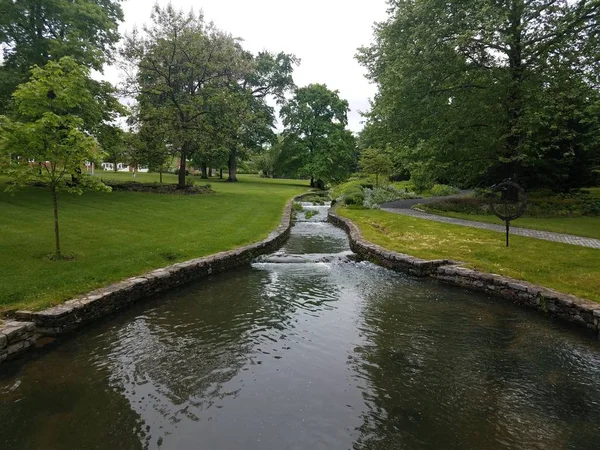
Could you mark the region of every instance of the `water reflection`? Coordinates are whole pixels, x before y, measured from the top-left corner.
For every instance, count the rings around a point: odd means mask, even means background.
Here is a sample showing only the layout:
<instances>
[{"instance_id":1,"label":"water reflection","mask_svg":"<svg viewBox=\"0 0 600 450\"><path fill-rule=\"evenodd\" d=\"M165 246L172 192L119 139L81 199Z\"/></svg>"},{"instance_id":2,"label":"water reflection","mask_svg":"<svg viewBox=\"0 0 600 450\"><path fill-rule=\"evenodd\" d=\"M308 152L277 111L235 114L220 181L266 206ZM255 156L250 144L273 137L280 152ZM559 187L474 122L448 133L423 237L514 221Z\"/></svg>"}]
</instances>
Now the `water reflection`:
<instances>
[{"instance_id":1,"label":"water reflection","mask_svg":"<svg viewBox=\"0 0 600 450\"><path fill-rule=\"evenodd\" d=\"M358 376L369 381L369 390L364 394L367 407L355 449L454 448L478 448L485 449L530 448L556 449L565 448L597 448L597 439L600 434L599 386L600 360L597 344L561 328L550 326L538 316L513 309L492 300L484 301L463 295L459 302L445 295L442 289L413 291L407 288L399 295L387 284L373 276L373 284L364 288L367 300L364 304L362 329L366 344L357 348L353 364Z\"/></svg>"},{"instance_id":2,"label":"water reflection","mask_svg":"<svg viewBox=\"0 0 600 450\"><path fill-rule=\"evenodd\" d=\"M373 265L330 256L348 252L348 242L343 232L318 221L325 215L322 207L318 215L294 227L292 236L282 251L247 268L212 277L151 302L137 305L122 314L57 343L52 351L40 351L25 362L13 362L0 368L0 449L44 448L249 449L523 449L593 449L600 440L600 351L597 343L534 314L505 303L393 273Z\"/></svg>"}]
</instances>

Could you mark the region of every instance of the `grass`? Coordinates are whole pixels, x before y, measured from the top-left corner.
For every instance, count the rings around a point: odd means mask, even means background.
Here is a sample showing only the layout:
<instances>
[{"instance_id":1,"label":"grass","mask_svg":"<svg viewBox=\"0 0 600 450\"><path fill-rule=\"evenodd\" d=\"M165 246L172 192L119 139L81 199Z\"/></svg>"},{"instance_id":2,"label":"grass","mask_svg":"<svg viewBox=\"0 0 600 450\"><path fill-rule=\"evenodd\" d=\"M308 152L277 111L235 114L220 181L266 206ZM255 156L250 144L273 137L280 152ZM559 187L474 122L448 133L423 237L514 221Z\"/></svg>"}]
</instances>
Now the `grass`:
<instances>
[{"instance_id":1,"label":"grass","mask_svg":"<svg viewBox=\"0 0 600 450\"><path fill-rule=\"evenodd\" d=\"M572 218L537 218L523 217L511 222L511 226L562 233L593 238L600 239L600 217L596 216L584 216ZM477 221L496 224L503 224L505 223L495 216L489 215L481 215L453 212L440 211L428 208L424 208L429 212L439 215L461 219Z\"/></svg>"},{"instance_id":2,"label":"grass","mask_svg":"<svg viewBox=\"0 0 600 450\"><path fill-rule=\"evenodd\" d=\"M463 261L470 267L487 272L500 274L551 288L566 293L600 302L600 251L593 249L517 236L511 236L511 247L505 248L503 234L495 232L441 223L389 213L383 211L339 208L339 214L352 220L359 226L365 239L389 249L425 259L446 258Z\"/></svg>"},{"instance_id":3,"label":"grass","mask_svg":"<svg viewBox=\"0 0 600 450\"><path fill-rule=\"evenodd\" d=\"M48 191L38 188L27 188L14 195L4 192L5 179L0 179L0 209L2 213L0 224L0 311L27 308L38 309L56 304L92 289L172 263L224 251L265 238L279 223L286 200L308 190L308 182L299 180L272 180L242 174L239 183L228 183L223 180L209 179L215 194L190 196L129 192L100 193L90 192L77 196L66 194L59 196L59 211L63 252L74 255L75 259L68 261L52 261L47 257L54 249L51 197ZM138 174L136 181L158 181L158 174ZM110 173L110 179L132 179L129 173ZM175 175L165 175L164 181L175 182ZM109 172L97 174L109 178Z\"/></svg>"}]
</instances>

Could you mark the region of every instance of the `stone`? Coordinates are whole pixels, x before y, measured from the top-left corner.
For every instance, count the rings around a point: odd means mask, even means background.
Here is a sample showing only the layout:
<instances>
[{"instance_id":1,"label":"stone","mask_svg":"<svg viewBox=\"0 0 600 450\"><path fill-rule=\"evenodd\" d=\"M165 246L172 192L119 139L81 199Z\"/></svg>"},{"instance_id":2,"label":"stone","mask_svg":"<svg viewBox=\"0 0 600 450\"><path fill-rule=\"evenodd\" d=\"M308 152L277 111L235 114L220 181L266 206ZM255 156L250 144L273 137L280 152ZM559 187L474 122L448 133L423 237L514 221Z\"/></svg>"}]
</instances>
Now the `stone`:
<instances>
[{"instance_id":1,"label":"stone","mask_svg":"<svg viewBox=\"0 0 600 450\"><path fill-rule=\"evenodd\" d=\"M0 332L0 350L6 348L8 344L8 340L6 335Z\"/></svg>"}]
</instances>

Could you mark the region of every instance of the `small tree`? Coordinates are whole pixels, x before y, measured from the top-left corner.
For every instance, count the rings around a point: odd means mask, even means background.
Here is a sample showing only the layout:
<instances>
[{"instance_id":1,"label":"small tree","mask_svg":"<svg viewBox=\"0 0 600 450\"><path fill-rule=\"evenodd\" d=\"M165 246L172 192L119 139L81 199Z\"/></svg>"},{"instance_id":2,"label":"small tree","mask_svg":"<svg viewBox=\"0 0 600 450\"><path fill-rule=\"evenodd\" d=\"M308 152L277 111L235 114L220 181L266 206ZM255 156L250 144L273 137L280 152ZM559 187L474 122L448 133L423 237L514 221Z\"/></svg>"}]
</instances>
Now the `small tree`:
<instances>
[{"instance_id":1,"label":"small tree","mask_svg":"<svg viewBox=\"0 0 600 450\"><path fill-rule=\"evenodd\" d=\"M78 65L71 57L65 57L57 62L51 62L42 68L34 65L30 81L19 86L13 95L18 120L12 120L0 115L0 152L4 157L0 160L4 170L14 181L8 188L13 189L33 183L39 183L47 187L51 193L54 213L55 248L55 258L62 258L60 242L57 195L60 190L80 194L86 189L109 190L106 186L93 178L82 174L81 167L88 161L98 161L101 155L98 143L84 128L84 114L90 108L102 109L102 103L91 94L87 87L89 76L89 69Z\"/></svg>"},{"instance_id":2,"label":"small tree","mask_svg":"<svg viewBox=\"0 0 600 450\"><path fill-rule=\"evenodd\" d=\"M393 162L389 154L384 150L372 148L367 148L362 153L359 161L360 167L363 173L369 175L375 175L376 179L376 185L379 186L379 176L389 176L393 171Z\"/></svg>"}]
</instances>

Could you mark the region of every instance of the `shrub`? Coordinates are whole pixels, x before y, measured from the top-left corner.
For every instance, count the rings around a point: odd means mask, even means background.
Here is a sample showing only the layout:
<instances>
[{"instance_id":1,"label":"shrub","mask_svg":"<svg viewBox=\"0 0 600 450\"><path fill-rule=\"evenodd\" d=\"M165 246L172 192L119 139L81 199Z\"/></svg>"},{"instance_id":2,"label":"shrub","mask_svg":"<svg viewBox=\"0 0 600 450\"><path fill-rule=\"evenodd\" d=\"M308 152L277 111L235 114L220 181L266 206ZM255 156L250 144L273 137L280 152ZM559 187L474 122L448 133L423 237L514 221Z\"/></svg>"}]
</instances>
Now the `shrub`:
<instances>
[{"instance_id":1,"label":"shrub","mask_svg":"<svg viewBox=\"0 0 600 450\"><path fill-rule=\"evenodd\" d=\"M373 188L366 188L363 190L364 194L363 206L370 209L377 209L381 203L383 203L400 198L407 193L401 191L391 184L386 186L381 186Z\"/></svg>"},{"instance_id":2,"label":"shrub","mask_svg":"<svg viewBox=\"0 0 600 450\"><path fill-rule=\"evenodd\" d=\"M596 216L600 215L600 200L589 195L581 194L562 194L542 197L535 193L529 199L527 208L524 215L526 217L550 218L555 217L567 217ZM454 212L478 215L492 214L488 200L484 195L470 197L452 198L421 206L426 210L446 212Z\"/></svg>"},{"instance_id":3,"label":"shrub","mask_svg":"<svg viewBox=\"0 0 600 450\"><path fill-rule=\"evenodd\" d=\"M340 197L339 201L344 204L349 205L362 205L364 201L364 197L363 188L356 186L348 191Z\"/></svg>"},{"instance_id":4,"label":"shrub","mask_svg":"<svg viewBox=\"0 0 600 450\"><path fill-rule=\"evenodd\" d=\"M441 184L436 184L431 188L430 192L431 196L436 197L440 197L454 195L459 193L460 191L459 189L452 186Z\"/></svg>"},{"instance_id":5,"label":"shrub","mask_svg":"<svg viewBox=\"0 0 600 450\"><path fill-rule=\"evenodd\" d=\"M435 181L435 176L429 168L423 165L415 168L411 170L411 177L410 182L414 185L416 192L420 193L433 188Z\"/></svg>"}]
</instances>

